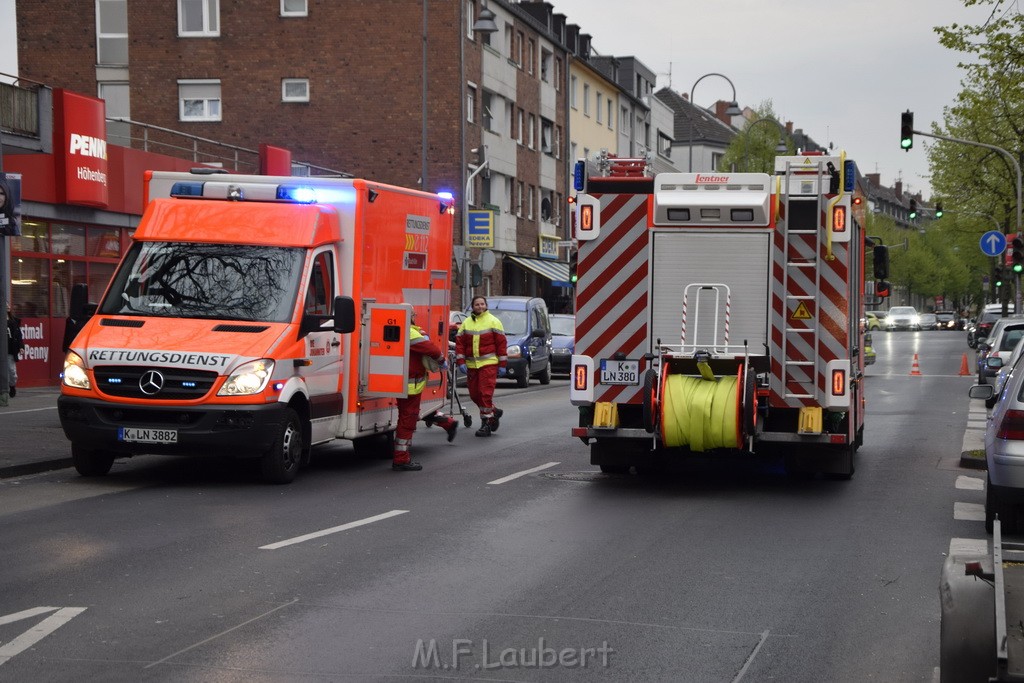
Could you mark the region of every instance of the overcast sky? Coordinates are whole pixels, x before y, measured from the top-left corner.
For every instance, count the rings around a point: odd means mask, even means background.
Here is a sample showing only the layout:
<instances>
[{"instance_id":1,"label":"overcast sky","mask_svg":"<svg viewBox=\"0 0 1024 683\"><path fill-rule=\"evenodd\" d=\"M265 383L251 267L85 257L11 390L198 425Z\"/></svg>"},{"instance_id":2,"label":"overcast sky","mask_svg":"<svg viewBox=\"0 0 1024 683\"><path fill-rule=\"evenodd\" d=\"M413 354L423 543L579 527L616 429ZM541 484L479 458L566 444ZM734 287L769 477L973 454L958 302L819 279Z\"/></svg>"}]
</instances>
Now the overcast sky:
<instances>
[{"instance_id":1,"label":"overcast sky","mask_svg":"<svg viewBox=\"0 0 1024 683\"><path fill-rule=\"evenodd\" d=\"M900 111L913 110L916 130L929 130L932 121L941 121L943 108L953 103L964 73L957 66L962 56L939 46L934 26L983 22L991 7L964 8L963 0L706 0L550 0L556 10L592 37L592 48L600 55L635 56L658 75L658 84L686 94L704 73L722 73L734 83L739 105L755 108L768 99L782 122L791 121L820 144L846 149L863 173L880 172L882 185L890 186L901 177L905 188L930 196L929 171L921 137L915 137L915 148L907 153L899 148ZM705 107L732 94L728 82L716 76L702 79L695 90L695 103Z\"/></svg>"}]
</instances>

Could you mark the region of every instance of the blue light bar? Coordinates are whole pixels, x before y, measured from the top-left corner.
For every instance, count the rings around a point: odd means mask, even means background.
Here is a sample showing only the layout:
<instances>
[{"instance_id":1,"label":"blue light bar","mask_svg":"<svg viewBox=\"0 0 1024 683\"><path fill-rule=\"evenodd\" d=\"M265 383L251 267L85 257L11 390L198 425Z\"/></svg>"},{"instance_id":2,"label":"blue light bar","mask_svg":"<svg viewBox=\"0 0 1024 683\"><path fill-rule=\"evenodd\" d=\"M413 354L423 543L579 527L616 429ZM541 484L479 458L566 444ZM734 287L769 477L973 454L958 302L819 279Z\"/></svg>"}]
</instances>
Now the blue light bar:
<instances>
[{"instance_id":1,"label":"blue light bar","mask_svg":"<svg viewBox=\"0 0 1024 683\"><path fill-rule=\"evenodd\" d=\"M312 187L304 186L293 186L281 185L277 187L276 198L279 200L285 200L309 204L316 202L316 192Z\"/></svg>"},{"instance_id":2,"label":"blue light bar","mask_svg":"<svg viewBox=\"0 0 1024 683\"><path fill-rule=\"evenodd\" d=\"M171 197L202 197L204 183L200 182L177 182L172 185L170 193Z\"/></svg>"},{"instance_id":3,"label":"blue light bar","mask_svg":"<svg viewBox=\"0 0 1024 683\"><path fill-rule=\"evenodd\" d=\"M846 160L844 166L844 191L849 193L854 191L856 179L856 167L855 162L851 160Z\"/></svg>"},{"instance_id":4,"label":"blue light bar","mask_svg":"<svg viewBox=\"0 0 1024 683\"><path fill-rule=\"evenodd\" d=\"M586 164L585 160L578 160L574 167L574 189L578 192L584 191L585 187L585 174Z\"/></svg>"},{"instance_id":5,"label":"blue light bar","mask_svg":"<svg viewBox=\"0 0 1024 683\"><path fill-rule=\"evenodd\" d=\"M454 194L449 191L441 191L437 193L440 198L450 200L454 200Z\"/></svg>"}]
</instances>

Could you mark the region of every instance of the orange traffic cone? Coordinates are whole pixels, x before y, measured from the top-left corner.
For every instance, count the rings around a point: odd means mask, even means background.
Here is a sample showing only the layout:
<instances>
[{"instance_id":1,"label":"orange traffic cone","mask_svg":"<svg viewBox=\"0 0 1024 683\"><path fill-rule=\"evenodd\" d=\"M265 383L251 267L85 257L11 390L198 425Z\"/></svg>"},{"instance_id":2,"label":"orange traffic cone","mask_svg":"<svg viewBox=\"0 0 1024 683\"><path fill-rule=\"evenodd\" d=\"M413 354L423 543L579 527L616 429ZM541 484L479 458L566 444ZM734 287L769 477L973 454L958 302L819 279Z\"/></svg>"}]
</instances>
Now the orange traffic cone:
<instances>
[{"instance_id":1,"label":"orange traffic cone","mask_svg":"<svg viewBox=\"0 0 1024 683\"><path fill-rule=\"evenodd\" d=\"M923 374L920 372L918 356L916 352L913 357L912 367L910 373L911 376L920 376Z\"/></svg>"},{"instance_id":2,"label":"orange traffic cone","mask_svg":"<svg viewBox=\"0 0 1024 683\"><path fill-rule=\"evenodd\" d=\"M960 376L969 376L973 374L969 368L968 359L967 355L965 352L962 357L962 361L959 373Z\"/></svg>"}]
</instances>

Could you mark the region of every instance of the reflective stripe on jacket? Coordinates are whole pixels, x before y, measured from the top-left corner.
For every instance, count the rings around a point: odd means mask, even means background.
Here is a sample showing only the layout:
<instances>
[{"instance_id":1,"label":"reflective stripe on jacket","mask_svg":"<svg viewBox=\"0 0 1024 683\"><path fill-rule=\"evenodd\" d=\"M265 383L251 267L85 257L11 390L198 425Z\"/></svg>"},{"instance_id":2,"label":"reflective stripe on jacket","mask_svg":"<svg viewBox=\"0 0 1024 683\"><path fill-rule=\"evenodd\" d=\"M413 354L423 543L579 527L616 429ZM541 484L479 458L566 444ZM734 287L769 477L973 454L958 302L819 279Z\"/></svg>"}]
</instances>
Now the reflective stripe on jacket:
<instances>
[{"instance_id":1,"label":"reflective stripe on jacket","mask_svg":"<svg viewBox=\"0 0 1024 683\"><path fill-rule=\"evenodd\" d=\"M461 324L456 341L457 363L463 363L474 369L495 364L505 368L507 361L506 339L501 321L487 310L479 316L471 315Z\"/></svg>"},{"instance_id":2,"label":"reflective stripe on jacket","mask_svg":"<svg viewBox=\"0 0 1024 683\"><path fill-rule=\"evenodd\" d=\"M427 373L422 360L424 356L431 357L441 363L445 360L443 353L416 325L410 325L410 346L408 394L413 395L422 393L426 385Z\"/></svg>"}]
</instances>

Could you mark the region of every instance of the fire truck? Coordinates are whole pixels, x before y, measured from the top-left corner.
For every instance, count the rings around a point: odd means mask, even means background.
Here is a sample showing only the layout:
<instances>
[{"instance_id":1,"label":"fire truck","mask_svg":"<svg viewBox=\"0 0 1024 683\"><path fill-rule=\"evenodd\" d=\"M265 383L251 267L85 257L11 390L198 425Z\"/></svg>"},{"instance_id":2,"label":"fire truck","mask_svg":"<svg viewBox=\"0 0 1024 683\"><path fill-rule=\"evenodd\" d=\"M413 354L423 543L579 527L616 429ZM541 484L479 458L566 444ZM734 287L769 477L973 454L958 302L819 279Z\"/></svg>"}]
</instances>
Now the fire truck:
<instances>
[{"instance_id":1,"label":"fire truck","mask_svg":"<svg viewBox=\"0 0 1024 683\"><path fill-rule=\"evenodd\" d=\"M569 397L580 413L580 424L571 432L590 446L591 462L607 473L624 473L631 467L655 469L695 453L782 455L788 471L848 478L855 472L854 452L863 443L865 334L862 318L865 305L865 253L870 252L876 278L886 277L888 250L863 234L863 198L856 186L856 166L843 155L808 154L776 158L775 174L710 172L648 174L644 159L615 159L602 152L595 160L578 162L575 176L576 341ZM879 281L873 291L885 292L889 285Z\"/></svg>"},{"instance_id":2,"label":"fire truck","mask_svg":"<svg viewBox=\"0 0 1024 683\"><path fill-rule=\"evenodd\" d=\"M200 173L149 172L144 180L148 204L128 250L99 306L87 306L88 293L81 284L72 291L72 315L78 335L68 339L58 411L76 469L84 476L105 476L115 459L140 454L237 456L259 459L265 480L288 484L310 457L310 446L336 439L350 439L356 450L389 455L397 419L396 398L407 395L410 315L441 348L448 334L453 200L449 194L435 194L351 178L306 178ZM445 401L446 376L429 374L422 402L423 415L433 412Z\"/></svg>"}]
</instances>

